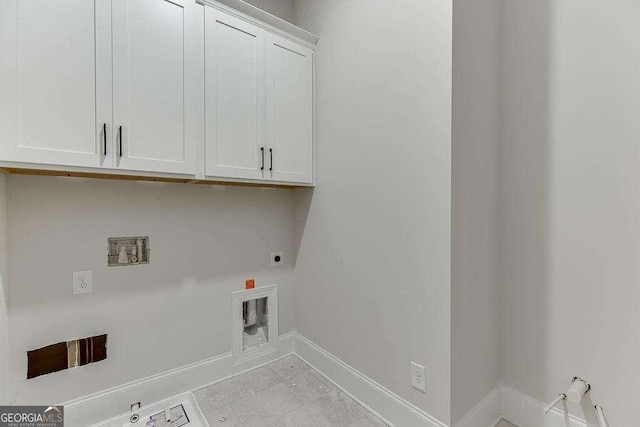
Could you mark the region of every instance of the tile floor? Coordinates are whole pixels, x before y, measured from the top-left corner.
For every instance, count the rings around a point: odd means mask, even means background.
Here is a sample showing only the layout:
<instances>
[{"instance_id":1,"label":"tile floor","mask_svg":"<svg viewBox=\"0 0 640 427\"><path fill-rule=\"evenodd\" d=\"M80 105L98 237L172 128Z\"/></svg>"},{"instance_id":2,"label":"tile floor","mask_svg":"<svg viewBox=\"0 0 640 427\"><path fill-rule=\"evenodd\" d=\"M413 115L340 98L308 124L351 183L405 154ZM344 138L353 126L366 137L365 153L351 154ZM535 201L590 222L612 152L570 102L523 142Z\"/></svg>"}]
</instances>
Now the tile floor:
<instances>
[{"instance_id":1,"label":"tile floor","mask_svg":"<svg viewBox=\"0 0 640 427\"><path fill-rule=\"evenodd\" d=\"M292 355L225 381L197 390L194 395L198 404L210 426L239 427L385 427L386 425L363 407L340 391L327 380L297 357ZM502 420L495 427L515 427L512 423Z\"/></svg>"},{"instance_id":2,"label":"tile floor","mask_svg":"<svg viewBox=\"0 0 640 427\"><path fill-rule=\"evenodd\" d=\"M239 427L385 427L386 425L360 405L340 391L321 375L295 356L289 356L266 366L258 368L228 380L197 390L194 394L195 398L210 426Z\"/></svg>"}]
</instances>

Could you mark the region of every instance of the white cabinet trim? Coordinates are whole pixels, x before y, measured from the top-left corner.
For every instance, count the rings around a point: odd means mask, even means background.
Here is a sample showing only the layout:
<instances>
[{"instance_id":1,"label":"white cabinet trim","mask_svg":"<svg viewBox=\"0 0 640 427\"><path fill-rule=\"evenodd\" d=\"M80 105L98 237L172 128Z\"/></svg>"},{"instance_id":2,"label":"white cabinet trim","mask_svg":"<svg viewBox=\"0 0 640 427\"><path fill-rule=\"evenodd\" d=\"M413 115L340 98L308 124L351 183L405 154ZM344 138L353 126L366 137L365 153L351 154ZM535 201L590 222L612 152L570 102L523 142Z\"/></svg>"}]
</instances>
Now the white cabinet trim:
<instances>
[{"instance_id":1,"label":"white cabinet trim","mask_svg":"<svg viewBox=\"0 0 640 427\"><path fill-rule=\"evenodd\" d=\"M288 38L297 43L305 45L313 49L319 40L318 36L279 18L261 9L241 0L199 0L198 3L208 5L218 9L224 12L245 20L266 30L284 37Z\"/></svg>"}]
</instances>

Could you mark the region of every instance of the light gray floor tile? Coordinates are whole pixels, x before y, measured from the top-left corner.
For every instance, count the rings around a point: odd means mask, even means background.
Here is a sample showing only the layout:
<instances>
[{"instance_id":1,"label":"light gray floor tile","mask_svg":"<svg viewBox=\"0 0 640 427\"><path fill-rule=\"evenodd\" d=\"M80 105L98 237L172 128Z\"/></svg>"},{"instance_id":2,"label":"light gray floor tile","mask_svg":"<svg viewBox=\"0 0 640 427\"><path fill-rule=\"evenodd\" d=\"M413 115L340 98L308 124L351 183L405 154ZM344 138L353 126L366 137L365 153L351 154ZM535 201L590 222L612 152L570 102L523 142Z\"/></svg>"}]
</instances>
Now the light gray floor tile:
<instances>
[{"instance_id":1,"label":"light gray floor tile","mask_svg":"<svg viewBox=\"0 0 640 427\"><path fill-rule=\"evenodd\" d=\"M356 402L341 392L329 381L294 355L275 362L268 366L258 368L223 382L193 392L197 402L211 427L384 427L385 425Z\"/></svg>"},{"instance_id":2,"label":"light gray floor tile","mask_svg":"<svg viewBox=\"0 0 640 427\"><path fill-rule=\"evenodd\" d=\"M334 427L327 419L320 418L316 410L312 407L306 405L288 414L283 417L284 427Z\"/></svg>"},{"instance_id":3,"label":"light gray floor tile","mask_svg":"<svg viewBox=\"0 0 640 427\"><path fill-rule=\"evenodd\" d=\"M285 415L284 419L287 426L294 427L318 426L319 427L347 427L362 418L368 415L368 412L362 407L343 393L336 389L328 394L319 398L296 410Z\"/></svg>"},{"instance_id":4,"label":"light gray floor tile","mask_svg":"<svg viewBox=\"0 0 640 427\"><path fill-rule=\"evenodd\" d=\"M282 381L282 379L269 368L265 367L258 368L230 379L193 392L197 402L203 411L209 411L223 407L266 388L270 387Z\"/></svg>"},{"instance_id":5,"label":"light gray floor tile","mask_svg":"<svg viewBox=\"0 0 640 427\"><path fill-rule=\"evenodd\" d=\"M302 406L286 383L282 382L277 384L231 404L234 413L243 426L273 426L282 425L282 416Z\"/></svg>"},{"instance_id":6,"label":"light gray floor tile","mask_svg":"<svg viewBox=\"0 0 640 427\"><path fill-rule=\"evenodd\" d=\"M501 420L496 426L497 427L516 427L515 425L505 420Z\"/></svg>"},{"instance_id":7,"label":"light gray floor tile","mask_svg":"<svg viewBox=\"0 0 640 427\"><path fill-rule=\"evenodd\" d=\"M318 372L311 368L308 372L319 380L325 387L331 391L335 390L336 388L332 383Z\"/></svg>"},{"instance_id":8,"label":"light gray floor tile","mask_svg":"<svg viewBox=\"0 0 640 427\"><path fill-rule=\"evenodd\" d=\"M327 394L335 389L334 386L312 370L307 370L307 371L285 380L285 382L288 386L294 397L300 403L305 404Z\"/></svg>"},{"instance_id":9,"label":"light gray floor tile","mask_svg":"<svg viewBox=\"0 0 640 427\"><path fill-rule=\"evenodd\" d=\"M277 374L284 379L290 378L302 373L310 369L310 367L300 359L294 355L291 355L270 364L269 367Z\"/></svg>"},{"instance_id":10,"label":"light gray floor tile","mask_svg":"<svg viewBox=\"0 0 640 427\"><path fill-rule=\"evenodd\" d=\"M225 427L242 427L238 420L230 406L225 406L221 408L211 410L201 407L204 416L210 427L224 426Z\"/></svg>"}]
</instances>

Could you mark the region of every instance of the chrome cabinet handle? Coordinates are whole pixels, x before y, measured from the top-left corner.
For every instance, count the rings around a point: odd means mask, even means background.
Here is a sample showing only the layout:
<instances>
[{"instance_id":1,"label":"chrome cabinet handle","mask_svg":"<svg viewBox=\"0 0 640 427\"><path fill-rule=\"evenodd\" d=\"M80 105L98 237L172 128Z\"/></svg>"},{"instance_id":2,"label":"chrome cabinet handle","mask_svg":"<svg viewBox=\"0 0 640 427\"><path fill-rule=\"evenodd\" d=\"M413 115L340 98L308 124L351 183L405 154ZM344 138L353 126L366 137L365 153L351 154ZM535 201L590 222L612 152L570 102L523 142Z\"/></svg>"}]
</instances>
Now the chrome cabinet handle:
<instances>
[{"instance_id":1,"label":"chrome cabinet handle","mask_svg":"<svg viewBox=\"0 0 640 427\"><path fill-rule=\"evenodd\" d=\"M261 147L261 152L262 162L261 171L264 171L265 167L265 156L264 158L265 152L264 154L265 147Z\"/></svg>"},{"instance_id":2,"label":"chrome cabinet handle","mask_svg":"<svg viewBox=\"0 0 640 427\"><path fill-rule=\"evenodd\" d=\"M273 149L271 148L269 149L270 155L270 166L269 170L272 171L273 171Z\"/></svg>"}]
</instances>

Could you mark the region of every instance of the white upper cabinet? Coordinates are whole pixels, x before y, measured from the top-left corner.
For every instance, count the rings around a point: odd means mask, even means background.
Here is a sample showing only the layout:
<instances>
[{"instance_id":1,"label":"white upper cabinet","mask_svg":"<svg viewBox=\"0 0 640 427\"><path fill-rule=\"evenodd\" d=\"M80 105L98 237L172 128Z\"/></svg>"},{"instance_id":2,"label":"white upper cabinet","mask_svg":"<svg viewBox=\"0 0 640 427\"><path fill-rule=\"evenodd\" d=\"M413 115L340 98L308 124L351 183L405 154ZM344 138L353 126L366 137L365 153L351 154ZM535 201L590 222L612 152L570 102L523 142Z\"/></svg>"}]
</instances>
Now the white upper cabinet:
<instances>
[{"instance_id":1,"label":"white upper cabinet","mask_svg":"<svg viewBox=\"0 0 640 427\"><path fill-rule=\"evenodd\" d=\"M265 135L265 31L247 22L221 12L211 7L205 7L205 132L206 176L254 179L262 179L264 175L264 163L266 154Z\"/></svg>"},{"instance_id":2,"label":"white upper cabinet","mask_svg":"<svg viewBox=\"0 0 640 427\"><path fill-rule=\"evenodd\" d=\"M313 52L310 47L318 38L289 24L266 17L268 24L218 3L196 4L196 0L0 0L0 167L18 169L53 169L67 172L132 175L308 185L313 183ZM293 35L281 33L283 27Z\"/></svg>"},{"instance_id":3,"label":"white upper cabinet","mask_svg":"<svg viewBox=\"0 0 640 427\"><path fill-rule=\"evenodd\" d=\"M0 4L0 143L0 160L78 166L99 167L110 158L104 156L105 130L110 131L110 97L108 93L111 79L108 68L106 73L97 73L97 56L109 51L110 35L105 38L96 28L96 16L102 13L103 4L99 1L75 0L2 0Z\"/></svg>"},{"instance_id":4,"label":"white upper cabinet","mask_svg":"<svg viewBox=\"0 0 640 427\"><path fill-rule=\"evenodd\" d=\"M205 7L205 131L206 177L226 177L309 184L313 182L313 58L311 49L262 29L258 26L211 7Z\"/></svg>"},{"instance_id":5,"label":"white upper cabinet","mask_svg":"<svg viewBox=\"0 0 640 427\"><path fill-rule=\"evenodd\" d=\"M195 90L195 4L193 0L112 0L113 19L113 98L114 148L117 154L116 165L122 169L138 171L189 174L194 174L196 165L195 134L196 95Z\"/></svg>"},{"instance_id":6,"label":"white upper cabinet","mask_svg":"<svg viewBox=\"0 0 640 427\"><path fill-rule=\"evenodd\" d=\"M267 38L266 64L267 144L269 150L268 173L269 178L276 181L311 183L313 178L313 53L310 49L274 34L269 34Z\"/></svg>"}]
</instances>

